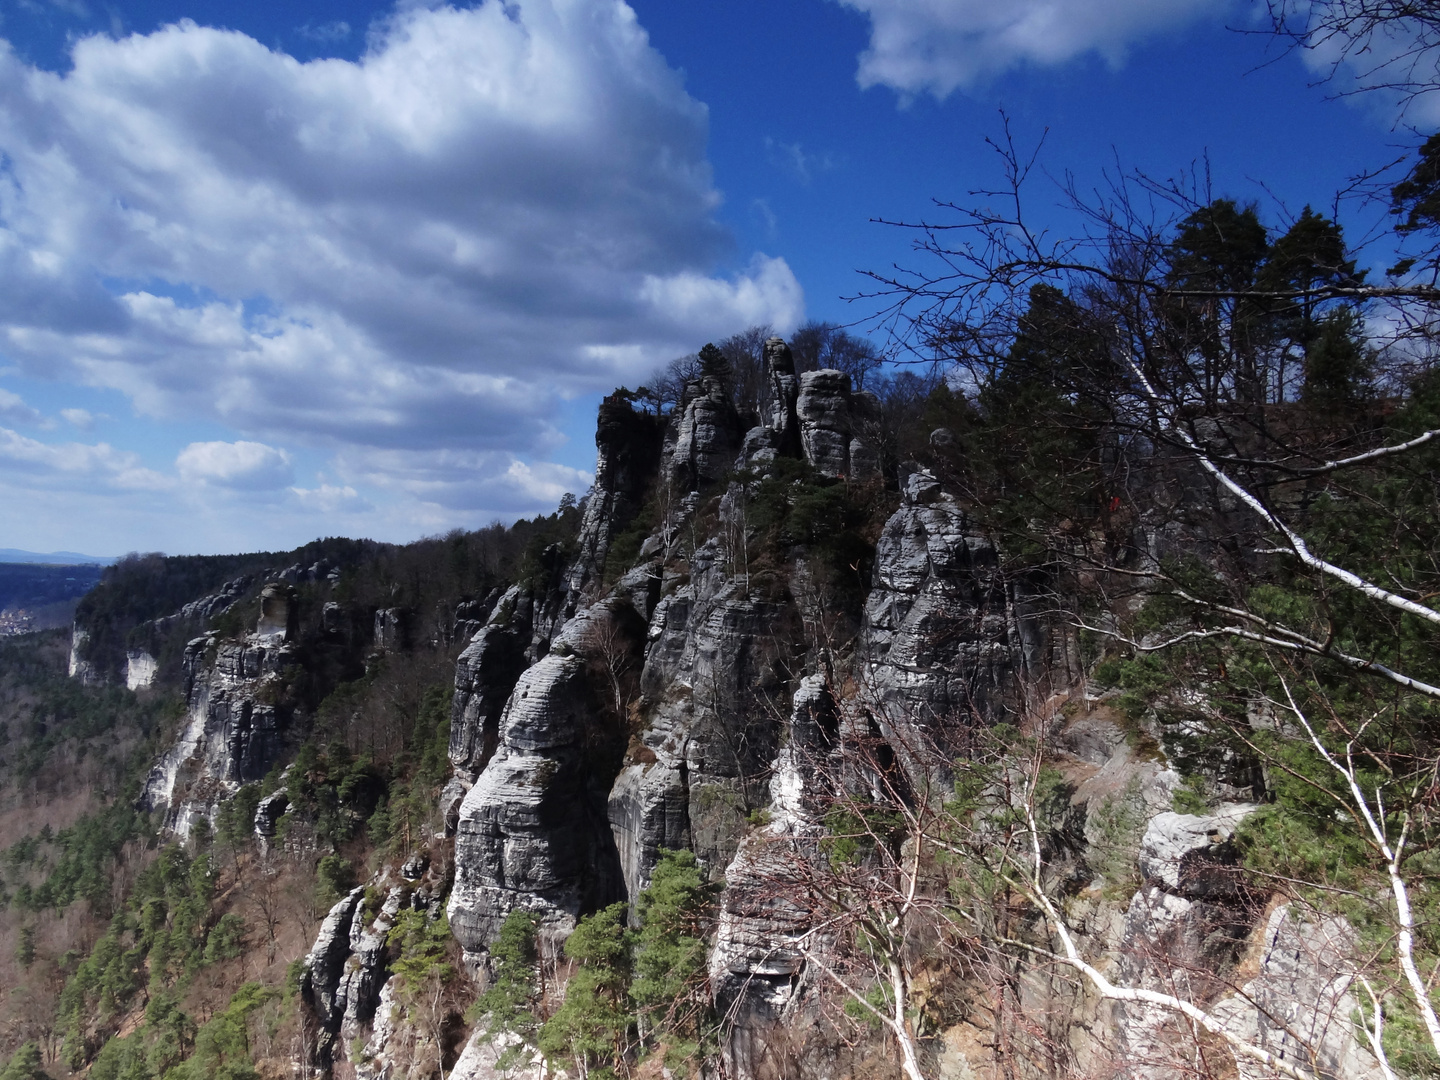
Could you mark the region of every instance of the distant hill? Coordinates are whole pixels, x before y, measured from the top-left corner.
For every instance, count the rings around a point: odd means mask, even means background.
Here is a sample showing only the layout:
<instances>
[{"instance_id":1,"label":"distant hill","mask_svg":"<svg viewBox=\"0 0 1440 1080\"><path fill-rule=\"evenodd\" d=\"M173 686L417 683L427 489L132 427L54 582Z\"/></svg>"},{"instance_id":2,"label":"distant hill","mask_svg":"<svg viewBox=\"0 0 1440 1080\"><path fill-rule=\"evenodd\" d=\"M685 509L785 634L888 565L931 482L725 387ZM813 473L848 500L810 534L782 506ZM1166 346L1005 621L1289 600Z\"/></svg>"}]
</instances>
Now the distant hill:
<instances>
[{"instance_id":1,"label":"distant hill","mask_svg":"<svg viewBox=\"0 0 1440 1080\"><path fill-rule=\"evenodd\" d=\"M32 562L0 562L0 636L68 625L81 598L100 581L106 567L97 563L51 564Z\"/></svg>"},{"instance_id":2,"label":"distant hill","mask_svg":"<svg viewBox=\"0 0 1440 1080\"><path fill-rule=\"evenodd\" d=\"M46 553L39 553L16 549L0 548L0 563L62 565L66 566L81 565L90 565L107 566L116 562L118 557L95 556L65 551Z\"/></svg>"}]
</instances>

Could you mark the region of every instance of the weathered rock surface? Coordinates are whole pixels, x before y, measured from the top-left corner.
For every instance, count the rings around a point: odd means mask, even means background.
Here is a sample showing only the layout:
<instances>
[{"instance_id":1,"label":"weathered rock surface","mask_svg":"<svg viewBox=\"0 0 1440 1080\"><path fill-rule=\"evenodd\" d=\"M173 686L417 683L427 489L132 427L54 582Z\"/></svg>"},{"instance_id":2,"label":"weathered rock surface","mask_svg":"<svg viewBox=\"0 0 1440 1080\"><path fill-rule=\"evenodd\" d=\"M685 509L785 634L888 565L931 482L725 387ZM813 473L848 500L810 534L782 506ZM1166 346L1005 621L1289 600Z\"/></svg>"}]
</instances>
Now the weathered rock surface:
<instances>
[{"instance_id":1,"label":"weathered rock surface","mask_svg":"<svg viewBox=\"0 0 1440 1080\"><path fill-rule=\"evenodd\" d=\"M487 763L498 745L500 715L526 664L526 650L530 642L530 598L525 590L516 585L502 597L488 623L457 659L448 757L460 775L470 782Z\"/></svg>"},{"instance_id":2,"label":"weathered rock surface","mask_svg":"<svg viewBox=\"0 0 1440 1080\"><path fill-rule=\"evenodd\" d=\"M607 397L599 407L596 432L597 456L596 477L586 502L577 543L577 555L566 580L569 594L567 616L573 615L582 597L594 592L600 582L614 536L629 525L641 508L648 485L652 482L659 464L662 447L663 418L636 409L619 393ZM692 445L692 449L708 462L709 448L698 449Z\"/></svg>"},{"instance_id":3,"label":"weathered rock surface","mask_svg":"<svg viewBox=\"0 0 1440 1080\"><path fill-rule=\"evenodd\" d=\"M1379 1080L1384 1074L1376 1057L1358 1036L1354 1020L1361 1006L1352 990L1358 941L1355 932L1343 919L1331 917L1310 921L1300 920L1287 904L1273 911L1265 926L1259 974L1236 993L1218 1003L1212 1011L1233 1032L1288 1062L1297 1062L1332 1080ZM1251 1058L1235 1056L1240 1080L1272 1080L1278 1074Z\"/></svg>"},{"instance_id":4,"label":"weathered rock surface","mask_svg":"<svg viewBox=\"0 0 1440 1080\"><path fill-rule=\"evenodd\" d=\"M315 1058L322 1068L328 1068L333 1056L333 1047L345 1017L347 965L352 949L351 942L352 928L364 894L364 887L357 887L334 905L323 920L314 945L305 958L300 987L301 993L315 1015L320 1031L320 1044Z\"/></svg>"},{"instance_id":5,"label":"weathered rock surface","mask_svg":"<svg viewBox=\"0 0 1440 1080\"><path fill-rule=\"evenodd\" d=\"M801 441L805 457L816 470L826 476L843 476L848 472L849 458L851 389L849 376L837 370L824 369L802 373L796 407Z\"/></svg>"},{"instance_id":6,"label":"weathered rock surface","mask_svg":"<svg viewBox=\"0 0 1440 1080\"><path fill-rule=\"evenodd\" d=\"M943 742L946 728L963 719L996 715L1013 683L1018 653L1013 616L993 543L971 530L962 510L930 474L919 470L908 477L902 507L888 520L877 543L873 588L867 600L861 638L863 682L870 706L903 758L918 755L930 742Z\"/></svg>"},{"instance_id":7,"label":"weathered rock surface","mask_svg":"<svg viewBox=\"0 0 1440 1080\"><path fill-rule=\"evenodd\" d=\"M1235 828L1256 807L1233 804L1212 815L1200 816L1163 812L1148 822L1138 860L1145 884L1127 909L1118 949L1117 974L1121 985L1155 990L1205 1003L1225 991L1256 918L1232 869L1235 859L1228 842ZM1197 1047L1191 1027L1169 1010L1138 1003L1118 1003L1114 1011L1120 1075L1163 1079L1186 1076Z\"/></svg>"},{"instance_id":8,"label":"weathered rock surface","mask_svg":"<svg viewBox=\"0 0 1440 1080\"><path fill-rule=\"evenodd\" d=\"M152 685L158 672L158 661L148 651L131 649L127 651L125 681L126 688L133 691L147 688Z\"/></svg>"},{"instance_id":9,"label":"weathered rock surface","mask_svg":"<svg viewBox=\"0 0 1440 1080\"><path fill-rule=\"evenodd\" d=\"M449 1080L542 1080L551 1075L537 1052L531 1051L528 1062L509 1064L508 1068L500 1068L500 1058L508 1050L521 1042L517 1036L499 1034L492 1039L487 1036L485 1029L481 1025L471 1036L449 1074Z\"/></svg>"},{"instance_id":10,"label":"weathered rock surface","mask_svg":"<svg viewBox=\"0 0 1440 1080\"><path fill-rule=\"evenodd\" d=\"M274 688L296 649L279 634L219 642L209 636L196 639L187 644L183 660L187 684L187 715L180 735L153 767L142 790L141 803L149 809L166 808L166 826L183 837L198 817L211 817L218 800L235 792L241 784L262 778L282 748L288 717L274 705Z\"/></svg>"},{"instance_id":11,"label":"weathered rock surface","mask_svg":"<svg viewBox=\"0 0 1440 1080\"><path fill-rule=\"evenodd\" d=\"M400 652L410 647L414 624L414 613L404 608L381 608L375 612L372 638L375 648L383 652Z\"/></svg>"},{"instance_id":12,"label":"weathered rock surface","mask_svg":"<svg viewBox=\"0 0 1440 1080\"><path fill-rule=\"evenodd\" d=\"M798 857L815 858L822 829L815 818L810 764L825 753L834 727L834 704L821 676L804 679L794 697L787 745L781 750L770 784L769 821L743 838L725 873L726 884L708 971L718 1011L734 1018L721 1047L728 1075L740 1080L824 1075L834 1046L815 1052L826 1040L817 1030L811 982L818 976L806 959L817 949L823 958L828 941L816 933Z\"/></svg>"},{"instance_id":13,"label":"weathered rock surface","mask_svg":"<svg viewBox=\"0 0 1440 1080\"><path fill-rule=\"evenodd\" d=\"M764 355L770 386L769 411L765 427L774 433L774 448L777 453L792 457L799 457L803 455L799 424L796 414L796 404L799 392L799 381L796 375L793 356L789 347L782 338L772 337L765 342Z\"/></svg>"},{"instance_id":14,"label":"weathered rock surface","mask_svg":"<svg viewBox=\"0 0 1440 1080\"><path fill-rule=\"evenodd\" d=\"M785 694L784 661L793 655L783 605L748 596L742 584L728 576L717 543L709 542L691 556L691 579L658 601L649 623L649 640L640 681L643 712L649 717L638 748L621 773L610 795L609 816L630 896L647 882L660 847L687 846L715 873L729 862L748 813L765 803L764 778L774 753L777 730L774 706Z\"/></svg>"},{"instance_id":15,"label":"weathered rock surface","mask_svg":"<svg viewBox=\"0 0 1440 1080\"><path fill-rule=\"evenodd\" d=\"M744 434L737 411L724 385L716 378L707 376L686 385L679 423L675 427L674 442L667 455L667 470L672 481L679 491L697 490L722 478L733 465Z\"/></svg>"},{"instance_id":16,"label":"weathered rock surface","mask_svg":"<svg viewBox=\"0 0 1440 1080\"><path fill-rule=\"evenodd\" d=\"M500 719L498 747L460 806L456 842L456 878L448 909L451 926L466 951L477 954L494 939L505 916L517 905L538 911L547 932L562 937L571 930L578 915L622 894L613 843L604 823L603 799L614 773L606 774L605 759L618 756L607 743L615 738L601 723L598 705L586 678L586 661L569 649L558 647L521 675Z\"/></svg>"},{"instance_id":17,"label":"weathered rock surface","mask_svg":"<svg viewBox=\"0 0 1440 1080\"><path fill-rule=\"evenodd\" d=\"M1141 843L1139 867L1143 876L1158 887L1193 898L1238 895L1241 881L1235 872L1236 857L1229 843L1237 825L1258 807L1250 804L1233 804L1221 808L1214 814L1202 816L1165 812L1150 819Z\"/></svg>"},{"instance_id":18,"label":"weathered rock surface","mask_svg":"<svg viewBox=\"0 0 1440 1080\"><path fill-rule=\"evenodd\" d=\"M89 639L88 631L75 624L72 628L68 664L68 676L84 685L101 685L104 681L103 676L90 661L84 658L84 652Z\"/></svg>"}]
</instances>

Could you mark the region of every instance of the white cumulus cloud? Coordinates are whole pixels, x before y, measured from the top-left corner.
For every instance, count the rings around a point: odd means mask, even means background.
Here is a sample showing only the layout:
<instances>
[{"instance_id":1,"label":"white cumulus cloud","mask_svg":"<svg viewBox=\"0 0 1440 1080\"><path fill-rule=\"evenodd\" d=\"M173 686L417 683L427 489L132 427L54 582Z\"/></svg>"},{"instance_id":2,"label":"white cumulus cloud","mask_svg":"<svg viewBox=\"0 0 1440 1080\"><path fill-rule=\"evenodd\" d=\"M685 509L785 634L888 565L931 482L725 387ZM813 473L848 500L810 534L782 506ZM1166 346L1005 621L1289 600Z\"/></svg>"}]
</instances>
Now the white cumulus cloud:
<instances>
[{"instance_id":1,"label":"white cumulus cloud","mask_svg":"<svg viewBox=\"0 0 1440 1080\"><path fill-rule=\"evenodd\" d=\"M0 474L9 483L22 488L31 487L52 490L72 490L111 495L127 495L141 491L164 491L172 487L172 480L142 465L137 454L115 448L106 443L92 444L74 443L48 444L22 435L11 429L0 427Z\"/></svg>"},{"instance_id":2,"label":"white cumulus cloud","mask_svg":"<svg viewBox=\"0 0 1440 1080\"><path fill-rule=\"evenodd\" d=\"M561 481L513 475L519 461L541 459L560 439L551 419L561 398L607 390L710 338L764 321L786 330L803 318L802 290L784 260L757 256L745 270L722 275L733 240L714 217L720 202L706 154L707 118L621 0L484 0L472 7L405 5L371 29L360 60L298 61L243 34L183 22L146 35L78 40L67 72L42 71L0 42L0 360L33 377L65 379L124 392L143 416L218 422L240 441L189 446L176 464L184 477L219 486L290 486L293 478L269 444L319 447L372 464L365 471L379 484L385 460L400 463L389 487L472 502L487 484L498 500L534 511ZM432 455L443 448L465 453L485 474L462 484Z\"/></svg>"},{"instance_id":3,"label":"white cumulus cloud","mask_svg":"<svg viewBox=\"0 0 1440 1080\"><path fill-rule=\"evenodd\" d=\"M188 481L206 483L242 491L271 491L289 485L294 479L290 456L285 451L260 443L248 441L208 441L188 444L177 456L176 468L182 478Z\"/></svg>"},{"instance_id":4,"label":"white cumulus cloud","mask_svg":"<svg viewBox=\"0 0 1440 1080\"><path fill-rule=\"evenodd\" d=\"M1052 66L1092 52L1117 65L1132 45L1157 32L1182 26L1205 14L1224 12L1233 6L1228 0L939 0L837 0L868 15L872 23L869 47L861 54L857 78L863 88L882 84L910 96L927 92L942 100L958 88L967 88L1018 66Z\"/></svg>"}]
</instances>

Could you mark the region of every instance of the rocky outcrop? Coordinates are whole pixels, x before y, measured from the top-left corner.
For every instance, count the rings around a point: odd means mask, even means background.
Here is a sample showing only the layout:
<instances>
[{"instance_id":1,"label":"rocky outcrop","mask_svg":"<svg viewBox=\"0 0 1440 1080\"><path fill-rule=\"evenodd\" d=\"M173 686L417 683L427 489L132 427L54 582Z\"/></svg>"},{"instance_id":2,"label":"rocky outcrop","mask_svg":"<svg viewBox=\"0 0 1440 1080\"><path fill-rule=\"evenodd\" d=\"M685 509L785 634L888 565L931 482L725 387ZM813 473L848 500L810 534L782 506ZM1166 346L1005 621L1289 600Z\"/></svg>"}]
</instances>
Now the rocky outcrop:
<instances>
[{"instance_id":1,"label":"rocky outcrop","mask_svg":"<svg viewBox=\"0 0 1440 1080\"><path fill-rule=\"evenodd\" d=\"M521 1052L521 1061L502 1060L502 1056L521 1042L518 1036L501 1033L491 1037L483 1026L478 1026L466 1044L455 1064L450 1071L448 1080L544 1080L552 1074L537 1051Z\"/></svg>"},{"instance_id":2,"label":"rocky outcrop","mask_svg":"<svg viewBox=\"0 0 1440 1080\"><path fill-rule=\"evenodd\" d=\"M586 502L577 543L577 555L567 578L569 601L567 615L573 615L581 598L599 585L614 536L628 526L641 509L647 489L653 481L660 462L664 420L655 414L635 409L625 391L605 397L598 410L596 434L597 460L595 480ZM696 460L708 461L712 449L695 445L697 418L692 425L691 451L686 461L693 470Z\"/></svg>"},{"instance_id":3,"label":"rocky outcrop","mask_svg":"<svg viewBox=\"0 0 1440 1080\"><path fill-rule=\"evenodd\" d=\"M289 641L295 639L298 614L295 603L295 592L291 586L273 582L263 588L260 595L261 610L255 636L263 638L276 638L282 641Z\"/></svg>"},{"instance_id":4,"label":"rocky outcrop","mask_svg":"<svg viewBox=\"0 0 1440 1080\"><path fill-rule=\"evenodd\" d=\"M166 826L184 837L197 817L211 817L219 800L233 793L241 784L262 778L282 748L288 717L274 704L280 674L296 654L293 646L277 636L252 636L240 641L217 642L213 637L196 638L186 646L184 658L187 686L187 715L181 734L153 767L144 786L140 802L148 809L166 809Z\"/></svg>"},{"instance_id":5,"label":"rocky outcrop","mask_svg":"<svg viewBox=\"0 0 1440 1080\"><path fill-rule=\"evenodd\" d=\"M844 476L848 473L850 432L850 377L839 370L824 369L802 373L796 407L801 442L805 458L820 473L827 476Z\"/></svg>"},{"instance_id":6,"label":"rocky outcrop","mask_svg":"<svg viewBox=\"0 0 1440 1080\"><path fill-rule=\"evenodd\" d=\"M787 744L779 754L771 781L767 823L744 837L725 873L725 888L708 972L718 1012L733 1018L721 1047L727 1074L739 1080L824 1075L829 1052L815 1053L815 1045L828 1042L818 1030L809 954L818 950L823 959L828 941L816 933L804 878L797 859L820 858L817 844L824 833L817 819L814 763L829 751L836 724L833 701L820 675L805 678L794 696Z\"/></svg>"},{"instance_id":7,"label":"rocky outcrop","mask_svg":"<svg viewBox=\"0 0 1440 1080\"><path fill-rule=\"evenodd\" d=\"M743 583L729 576L717 542L711 541L692 554L690 580L661 598L651 616L640 688L645 726L609 797L609 818L631 897L646 883L661 847L689 846L715 875L730 861L748 814L765 803L765 785L778 734L774 707L786 694L785 664L795 653L785 605L748 595Z\"/></svg>"},{"instance_id":8,"label":"rocky outcrop","mask_svg":"<svg viewBox=\"0 0 1440 1080\"><path fill-rule=\"evenodd\" d=\"M744 436L739 416L728 390L721 380L711 375L687 383L684 393L678 422L674 428L674 443L667 448L666 467L671 481L679 491L698 490L719 480L732 468Z\"/></svg>"},{"instance_id":9,"label":"rocky outcrop","mask_svg":"<svg viewBox=\"0 0 1440 1080\"><path fill-rule=\"evenodd\" d=\"M139 801L147 810L165 809L165 827L184 837L195 821L203 817L212 820L219 803L245 783L261 779L286 746L291 719L290 710L282 704L284 673L297 665L301 651L295 639L296 618L290 586L278 585L266 587L256 631L238 640L221 640L213 634L188 641L182 658L187 709L180 735L150 770Z\"/></svg>"},{"instance_id":10,"label":"rocky outcrop","mask_svg":"<svg viewBox=\"0 0 1440 1080\"><path fill-rule=\"evenodd\" d=\"M772 337L764 343L764 357L769 380L770 396L767 424L757 430L773 433L773 451L788 457L802 457L802 450L799 424L796 414L796 405L799 392L799 381L796 375L793 356L789 347L782 338Z\"/></svg>"},{"instance_id":11,"label":"rocky outcrop","mask_svg":"<svg viewBox=\"0 0 1440 1080\"><path fill-rule=\"evenodd\" d=\"M964 512L931 474L916 470L907 479L902 507L886 522L876 546L874 586L866 602L860 645L863 661L861 680L867 702L898 754L912 759L937 742L943 745L947 728L976 716L996 717L1013 685L1017 656L1015 625L994 544L970 528Z\"/></svg>"},{"instance_id":12,"label":"rocky outcrop","mask_svg":"<svg viewBox=\"0 0 1440 1080\"><path fill-rule=\"evenodd\" d=\"M249 574L224 583L216 592L184 605L173 615L157 620L157 626L163 628L167 622L186 623L197 620L208 620L229 610L243 599L256 579Z\"/></svg>"},{"instance_id":13,"label":"rocky outcrop","mask_svg":"<svg viewBox=\"0 0 1440 1080\"><path fill-rule=\"evenodd\" d=\"M1205 817L1164 812L1148 821L1137 862L1145 883L1129 904L1118 946L1119 959L1116 970L1121 985L1155 990L1207 1003L1227 989L1257 914L1234 867L1237 858L1229 843L1235 827L1257 807L1237 803ZM1189 1063L1197 1048L1190 1025L1170 1011L1154 1006L1129 1002L1117 1004L1114 1013L1120 1076L1163 1080L1191 1075Z\"/></svg>"},{"instance_id":14,"label":"rocky outcrop","mask_svg":"<svg viewBox=\"0 0 1440 1080\"><path fill-rule=\"evenodd\" d=\"M351 934L365 891L364 887L357 887L333 906L324 919L313 947L304 959L300 985L301 994L315 1015L320 1034L316 1058L322 1068L328 1068L333 1058L334 1043L340 1031L346 1013L347 963L351 954Z\"/></svg>"},{"instance_id":15,"label":"rocky outcrop","mask_svg":"<svg viewBox=\"0 0 1440 1080\"><path fill-rule=\"evenodd\" d=\"M253 823L253 831L263 855L268 854L269 844L276 837L280 820L289 808L289 796L286 788L281 788L261 798L257 805Z\"/></svg>"},{"instance_id":16,"label":"rocky outcrop","mask_svg":"<svg viewBox=\"0 0 1440 1080\"><path fill-rule=\"evenodd\" d=\"M464 783L470 784L492 757L498 745L501 713L526 665L526 652L531 636L530 617L531 601L527 591L515 585L502 597L488 622L461 653L457 660L450 732L449 759Z\"/></svg>"},{"instance_id":17,"label":"rocky outcrop","mask_svg":"<svg viewBox=\"0 0 1440 1080\"><path fill-rule=\"evenodd\" d=\"M464 799L457 816L456 877L448 908L451 926L466 952L477 954L493 940L508 911L519 905L539 912L546 932L562 938L573 928L577 916L621 895L622 885L602 806L618 760L620 733L606 723L586 675L587 662L563 635L551 652L521 675L499 721L499 746Z\"/></svg>"},{"instance_id":18,"label":"rocky outcrop","mask_svg":"<svg viewBox=\"0 0 1440 1080\"><path fill-rule=\"evenodd\" d=\"M85 685L101 685L104 681L103 676L91 661L84 656L89 639L89 633L77 624L72 627L68 664L68 676Z\"/></svg>"},{"instance_id":19,"label":"rocky outcrop","mask_svg":"<svg viewBox=\"0 0 1440 1080\"><path fill-rule=\"evenodd\" d=\"M1339 917L1302 919L1287 904L1279 906L1266 921L1258 975L1211 1010L1234 1033L1284 1060L1314 1068L1317 1075L1338 1080L1379 1080L1385 1074L1373 1053L1358 1036L1354 1018L1360 1015L1360 1004L1352 990L1358 942L1354 929ZM1237 1055L1235 1064L1241 1080L1269 1080L1277 1074L1250 1058Z\"/></svg>"},{"instance_id":20,"label":"rocky outcrop","mask_svg":"<svg viewBox=\"0 0 1440 1080\"><path fill-rule=\"evenodd\" d=\"M126 656L126 688L132 691L149 688L153 683L158 671L158 663L155 657L143 650L128 650Z\"/></svg>"},{"instance_id":21,"label":"rocky outcrop","mask_svg":"<svg viewBox=\"0 0 1440 1080\"><path fill-rule=\"evenodd\" d=\"M804 457L822 475L860 481L880 479L880 459L872 434L868 443L865 436L877 428L879 401L871 394L852 394L850 376L833 368L802 373L795 402L796 424Z\"/></svg>"},{"instance_id":22,"label":"rocky outcrop","mask_svg":"<svg viewBox=\"0 0 1440 1080\"><path fill-rule=\"evenodd\" d=\"M375 612L372 637L375 648L382 652L399 652L410 648L414 624L414 613L404 608L381 608Z\"/></svg>"},{"instance_id":23,"label":"rocky outcrop","mask_svg":"<svg viewBox=\"0 0 1440 1080\"><path fill-rule=\"evenodd\" d=\"M1149 821L1142 840L1138 863L1142 876L1156 887L1192 898L1229 897L1241 893L1241 880L1235 869L1237 858L1229 843L1236 826L1258 808L1251 804L1231 804L1205 816L1165 812L1157 815Z\"/></svg>"}]
</instances>

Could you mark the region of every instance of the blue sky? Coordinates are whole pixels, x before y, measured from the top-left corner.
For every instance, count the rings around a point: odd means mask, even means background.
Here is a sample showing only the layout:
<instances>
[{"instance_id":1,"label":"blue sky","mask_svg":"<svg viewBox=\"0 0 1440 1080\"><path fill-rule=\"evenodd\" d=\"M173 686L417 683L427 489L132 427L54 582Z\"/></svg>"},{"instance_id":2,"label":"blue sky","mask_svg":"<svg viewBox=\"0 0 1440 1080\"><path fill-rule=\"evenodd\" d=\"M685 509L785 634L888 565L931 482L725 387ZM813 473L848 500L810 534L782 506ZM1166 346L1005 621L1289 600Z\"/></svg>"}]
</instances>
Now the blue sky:
<instances>
[{"instance_id":1,"label":"blue sky","mask_svg":"<svg viewBox=\"0 0 1440 1080\"><path fill-rule=\"evenodd\" d=\"M1272 222L1329 200L1349 176L1395 157L1416 135L1376 96L1334 102L1299 56L1282 54L1241 0L726 0L517 0L473 5L2 0L0 13L0 245L0 546L40 550L210 552L287 547L324 534L401 540L546 510L590 481L594 406L603 392L709 340L763 321L785 332L807 317L861 323L874 309L859 271L912 262L906 234L872 219L917 219L998 179L985 138L1000 135L1002 109L1022 145L1045 138L1044 169L1090 188L1116 163L1165 177L1207 160L1215 192L1257 202ZM1039 178L1034 213L1058 229L1071 227L1050 178ZM1379 210L1351 204L1342 211L1352 237L1373 225ZM1427 134L1433 118L1417 107L1404 120Z\"/></svg>"}]
</instances>

